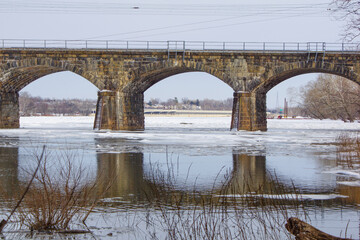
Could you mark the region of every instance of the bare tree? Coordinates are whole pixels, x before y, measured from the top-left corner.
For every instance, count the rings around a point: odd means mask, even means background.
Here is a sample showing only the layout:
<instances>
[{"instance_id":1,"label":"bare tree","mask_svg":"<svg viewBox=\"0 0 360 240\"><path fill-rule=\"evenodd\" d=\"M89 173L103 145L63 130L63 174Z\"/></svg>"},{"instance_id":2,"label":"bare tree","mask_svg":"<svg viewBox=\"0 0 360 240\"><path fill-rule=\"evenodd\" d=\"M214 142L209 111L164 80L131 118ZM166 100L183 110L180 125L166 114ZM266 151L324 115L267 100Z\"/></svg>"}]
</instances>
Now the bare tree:
<instances>
[{"instance_id":1,"label":"bare tree","mask_svg":"<svg viewBox=\"0 0 360 240\"><path fill-rule=\"evenodd\" d=\"M301 91L301 94L303 98L303 106L309 115L315 118L322 119L328 118L333 119L339 119L352 122L360 117L360 86L357 84L347 79L338 76L325 74L320 74L316 81L309 82Z\"/></svg>"},{"instance_id":2,"label":"bare tree","mask_svg":"<svg viewBox=\"0 0 360 240\"><path fill-rule=\"evenodd\" d=\"M158 105L160 103L160 99L158 98L151 98L150 101L152 104L153 105Z\"/></svg>"},{"instance_id":3,"label":"bare tree","mask_svg":"<svg viewBox=\"0 0 360 240\"><path fill-rule=\"evenodd\" d=\"M19 107L21 114L25 115L24 114L25 110L29 111L30 103L32 102L31 99L31 95L27 92L20 92L19 103Z\"/></svg>"},{"instance_id":4,"label":"bare tree","mask_svg":"<svg viewBox=\"0 0 360 240\"><path fill-rule=\"evenodd\" d=\"M338 16L340 20L345 20L346 24L343 35L345 40L349 41L353 41L356 38L360 36L360 2L357 0L334 0L331 4L332 8L331 10Z\"/></svg>"},{"instance_id":5,"label":"bare tree","mask_svg":"<svg viewBox=\"0 0 360 240\"><path fill-rule=\"evenodd\" d=\"M205 100L199 101L201 108L201 109L206 110L231 110L232 108L233 101L230 97L229 99L223 100L203 99Z\"/></svg>"}]
</instances>

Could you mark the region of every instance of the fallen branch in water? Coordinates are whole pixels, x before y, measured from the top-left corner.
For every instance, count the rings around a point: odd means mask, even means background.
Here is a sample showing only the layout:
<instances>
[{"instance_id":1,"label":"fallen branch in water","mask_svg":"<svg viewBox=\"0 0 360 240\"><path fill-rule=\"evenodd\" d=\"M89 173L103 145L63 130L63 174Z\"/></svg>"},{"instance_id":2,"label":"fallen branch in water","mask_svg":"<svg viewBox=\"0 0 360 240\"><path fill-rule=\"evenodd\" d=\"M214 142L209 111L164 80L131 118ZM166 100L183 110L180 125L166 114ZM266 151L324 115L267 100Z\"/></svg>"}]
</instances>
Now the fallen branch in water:
<instances>
[{"instance_id":1,"label":"fallen branch in water","mask_svg":"<svg viewBox=\"0 0 360 240\"><path fill-rule=\"evenodd\" d=\"M286 229L292 234L294 235L296 240L350 240L352 239L335 237L334 236L330 235L319 230L307 223L297 218L293 217L288 219L286 224L285 225Z\"/></svg>"},{"instance_id":2,"label":"fallen branch in water","mask_svg":"<svg viewBox=\"0 0 360 240\"><path fill-rule=\"evenodd\" d=\"M57 233L64 234L84 234L91 233L91 231L89 230L78 230L75 229L71 230L61 230L57 231Z\"/></svg>"}]
</instances>

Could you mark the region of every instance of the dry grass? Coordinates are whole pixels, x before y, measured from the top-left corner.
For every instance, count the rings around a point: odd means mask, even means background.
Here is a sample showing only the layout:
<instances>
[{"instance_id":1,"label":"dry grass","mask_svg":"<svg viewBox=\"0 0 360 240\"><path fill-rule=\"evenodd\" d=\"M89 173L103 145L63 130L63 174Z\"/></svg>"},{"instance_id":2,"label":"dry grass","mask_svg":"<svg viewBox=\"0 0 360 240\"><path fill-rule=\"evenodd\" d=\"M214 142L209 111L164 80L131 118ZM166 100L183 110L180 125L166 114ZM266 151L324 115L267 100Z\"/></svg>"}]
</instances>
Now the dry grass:
<instances>
[{"instance_id":1,"label":"dry grass","mask_svg":"<svg viewBox=\"0 0 360 240\"><path fill-rule=\"evenodd\" d=\"M360 165L360 138L358 134L354 135L346 133L339 136L338 135L337 141L338 145L337 146L337 151L336 164L345 168L350 169L359 169Z\"/></svg>"},{"instance_id":2,"label":"dry grass","mask_svg":"<svg viewBox=\"0 0 360 240\"><path fill-rule=\"evenodd\" d=\"M170 165L167 172L162 172L159 167L153 165L148 178L151 183L151 188L147 193L149 204L149 212L145 220L147 224L149 234L152 239L162 239L156 229L161 229L166 235L166 239L176 240L181 239L254 239L291 239L295 238L285 229L285 222L291 217L296 217L310 222L306 210L307 203L299 199L301 194L293 184L283 185L274 174L267 173L267 181L260 184L250 177L246 179L235 179L229 172L224 179L216 179L215 182L222 181L222 187L214 187L206 193L197 190L195 185L192 191L185 190L178 186L184 186L186 181L179 182L174 165ZM338 149L337 164L350 169L358 169L360 165L360 135L352 136L345 134L338 137ZM345 228L345 237L347 232Z\"/></svg>"},{"instance_id":3,"label":"dry grass","mask_svg":"<svg viewBox=\"0 0 360 240\"><path fill-rule=\"evenodd\" d=\"M61 231L73 229L76 226L86 229L85 221L91 212L105 192L111 186L111 181L105 183L98 181L100 174L95 177L91 177L88 171L86 171L81 162L76 164L76 155L66 152L62 154L54 155L46 152L36 174L33 182L16 212L14 216L21 229L24 226L30 230L45 231L52 230ZM99 184L108 186L99 191ZM27 170L27 174L31 175L35 170ZM24 192L21 188L19 192Z\"/></svg>"},{"instance_id":4,"label":"dry grass","mask_svg":"<svg viewBox=\"0 0 360 240\"><path fill-rule=\"evenodd\" d=\"M157 239L156 229L161 229L167 234L166 238L175 240L182 239L187 240L196 239L291 239L291 237L285 228L286 221L289 217L296 216L303 219L307 216L301 204L297 199L289 198L289 194L298 195L297 191L295 187L290 192L279 183L276 177L269 180L273 182L267 186L253 185L250 181L246 182L236 181L228 173L226 178L222 180L222 188L215 187L207 193L198 192L195 186L193 191L185 191L176 186L183 186L177 180L175 172L173 168L167 173L163 173L154 166L148 179L153 183L151 190L147 193L149 201L149 213L146 220L152 238ZM251 194L239 193L237 189L245 189L244 186L239 187L238 184L244 184ZM266 190L268 195L263 194ZM267 197L270 195L276 197Z\"/></svg>"}]
</instances>

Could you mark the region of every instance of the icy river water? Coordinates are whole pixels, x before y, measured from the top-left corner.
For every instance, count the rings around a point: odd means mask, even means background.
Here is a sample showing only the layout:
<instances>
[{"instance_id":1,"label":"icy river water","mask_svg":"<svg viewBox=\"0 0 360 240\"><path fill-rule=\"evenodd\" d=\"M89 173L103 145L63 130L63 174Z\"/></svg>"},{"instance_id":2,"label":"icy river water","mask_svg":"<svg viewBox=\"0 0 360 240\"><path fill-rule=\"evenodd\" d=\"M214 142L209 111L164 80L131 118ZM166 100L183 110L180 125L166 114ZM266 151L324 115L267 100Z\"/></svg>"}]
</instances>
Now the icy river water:
<instances>
[{"instance_id":1,"label":"icy river water","mask_svg":"<svg viewBox=\"0 0 360 240\"><path fill-rule=\"evenodd\" d=\"M0 183L10 192L16 187L16 183L24 181L24 170L33 164L32 157L45 144L49 152L74 151L89 171L94 175L105 171L117 173L114 184L105 196L103 211L98 210L90 216L88 225L94 234L78 236L64 236L60 238L67 239L79 238L90 239L162 239L167 235L150 235L145 231L146 225L136 218L148 214L142 205L142 199L145 198L143 189L148 187L148 177L157 165L157 170L166 174L171 163L176 175L178 187L181 191L193 191L195 185L198 192L204 192L221 187L221 179L228 174L237 181L251 178L254 183L266 182L276 176L277 183L290 191L294 186L302 195L303 200L306 204L311 224L330 234L359 238L360 171L344 169L336 164L336 138L344 133L355 134L360 131L360 123L344 123L340 121L291 119L292 120L268 120L268 132L229 131L230 117L145 117L146 131L139 132L92 131L93 117L21 117L21 129L0 130ZM0 235L0 239L15 239L19 238L44 239L46 235L35 236L23 233L16 233L10 229ZM249 194L244 187L238 194ZM2 214L8 214L4 208Z\"/></svg>"}]
</instances>

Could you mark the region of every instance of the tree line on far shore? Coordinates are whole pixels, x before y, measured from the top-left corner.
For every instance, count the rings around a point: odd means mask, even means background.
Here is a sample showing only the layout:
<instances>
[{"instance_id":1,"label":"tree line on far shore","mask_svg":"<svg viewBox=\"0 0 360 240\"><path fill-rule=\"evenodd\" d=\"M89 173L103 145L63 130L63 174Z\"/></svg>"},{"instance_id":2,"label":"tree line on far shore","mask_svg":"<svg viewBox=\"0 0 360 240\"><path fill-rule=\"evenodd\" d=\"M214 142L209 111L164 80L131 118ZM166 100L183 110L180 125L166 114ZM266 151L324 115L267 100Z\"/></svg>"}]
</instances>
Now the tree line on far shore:
<instances>
[{"instance_id":1,"label":"tree line on far shore","mask_svg":"<svg viewBox=\"0 0 360 240\"><path fill-rule=\"evenodd\" d=\"M338 76L325 74L320 74L316 79L310 82L305 86L299 89L288 89L290 95L292 96L288 110L288 116L303 116L321 119L340 119L344 121L352 122L356 120L360 120L360 85L347 79ZM95 113L96 105L96 100L88 99L54 99L35 97L26 92L21 92L19 100L20 114L23 116L46 115L78 115L87 116ZM204 100L183 98L180 100L177 97L162 101L156 97L144 103L145 108L162 109L197 110L232 110L233 100L229 98L225 100L203 99ZM273 113L277 114L277 109L267 109Z\"/></svg>"},{"instance_id":2,"label":"tree line on far shore","mask_svg":"<svg viewBox=\"0 0 360 240\"><path fill-rule=\"evenodd\" d=\"M27 92L21 92L19 98L19 107L21 116L36 116L59 115L73 115L86 116L90 115L94 113L96 108L96 100L82 99L55 99L36 97L32 96Z\"/></svg>"},{"instance_id":3,"label":"tree line on far shore","mask_svg":"<svg viewBox=\"0 0 360 240\"><path fill-rule=\"evenodd\" d=\"M31 96L28 92L21 92L19 98L20 116L38 116L61 115L71 115L88 116L95 113L97 100L87 99L54 99ZM165 101L157 99L152 99L149 101L144 103L145 108L161 109L198 110L232 110L232 100L231 98L224 100L202 99L190 100L187 98L183 98L180 102L176 97Z\"/></svg>"}]
</instances>

